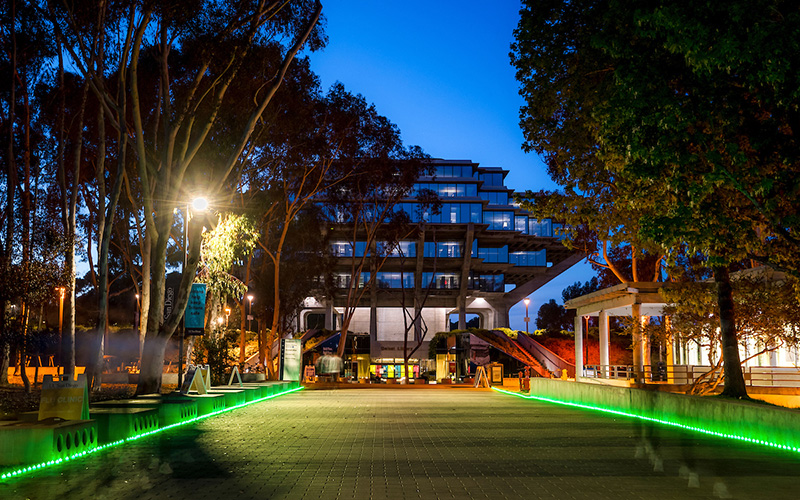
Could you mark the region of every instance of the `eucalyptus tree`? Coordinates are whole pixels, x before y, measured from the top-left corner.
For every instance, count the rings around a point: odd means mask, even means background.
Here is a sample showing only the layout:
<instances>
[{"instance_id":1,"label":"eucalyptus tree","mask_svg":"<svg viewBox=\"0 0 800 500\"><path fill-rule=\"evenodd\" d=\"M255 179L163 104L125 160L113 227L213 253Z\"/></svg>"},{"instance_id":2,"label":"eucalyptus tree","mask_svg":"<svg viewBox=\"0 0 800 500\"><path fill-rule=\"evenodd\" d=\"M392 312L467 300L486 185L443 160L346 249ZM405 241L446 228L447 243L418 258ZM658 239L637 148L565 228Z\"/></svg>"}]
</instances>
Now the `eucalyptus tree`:
<instances>
[{"instance_id":1,"label":"eucalyptus tree","mask_svg":"<svg viewBox=\"0 0 800 500\"><path fill-rule=\"evenodd\" d=\"M76 69L86 79L105 110L105 118L135 159L137 180L142 189L142 216L151 247L151 276L149 313L137 393L150 393L160 390L165 345L177 328L199 260L201 226L187 223L190 246L175 305L177 312L163 322L166 255L175 220L175 212L200 193L213 200L220 200L231 174L239 168L258 121L276 93L292 61L303 46L312 50L324 45L324 36L318 27L322 6L318 1L198 1L145 2L125 1L112 5L102 0L53 6L51 19ZM232 129L219 130L217 120L221 112L234 107L248 109L247 119ZM260 79L263 85L247 99L232 99L227 90L241 79ZM108 206L106 224L110 225L115 199L122 190L116 181ZM199 160L203 151L222 149L206 156L222 158L218 164L204 164ZM260 64L265 52L279 52L280 58L275 65ZM90 42L92 33L103 32L108 45ZM121 184L124 159L119 154L117 178ZM116 70L117 84L109 80L106 68ZM86 12L96 12L96 21L87 22ZM232 139L215 143L214 139L224 135ZM108 250L106 233L100 251ZM264 71L254 75L250 65Z\"/></svg>"}]
</instances>

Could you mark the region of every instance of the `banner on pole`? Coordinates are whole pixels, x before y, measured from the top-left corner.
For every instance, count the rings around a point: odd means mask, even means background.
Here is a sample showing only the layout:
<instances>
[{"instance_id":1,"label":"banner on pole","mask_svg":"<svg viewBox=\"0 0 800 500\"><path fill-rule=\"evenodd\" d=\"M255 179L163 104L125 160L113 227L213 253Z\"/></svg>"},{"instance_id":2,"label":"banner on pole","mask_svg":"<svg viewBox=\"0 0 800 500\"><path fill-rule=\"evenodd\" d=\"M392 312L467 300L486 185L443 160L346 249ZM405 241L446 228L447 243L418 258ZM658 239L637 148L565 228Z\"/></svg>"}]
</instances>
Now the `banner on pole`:
<instances>
[{"instance_id":1,"label":"banner on pole","mask_svg":"<svg viewBox=\"0 0 800 500\"><path fill-rule=\"evenodd\" d=\"M185 312L185 335L204 335L205 317L206 289L206 284L202 283L194 283L192 286Z\"/></svg>"}]
</instances>

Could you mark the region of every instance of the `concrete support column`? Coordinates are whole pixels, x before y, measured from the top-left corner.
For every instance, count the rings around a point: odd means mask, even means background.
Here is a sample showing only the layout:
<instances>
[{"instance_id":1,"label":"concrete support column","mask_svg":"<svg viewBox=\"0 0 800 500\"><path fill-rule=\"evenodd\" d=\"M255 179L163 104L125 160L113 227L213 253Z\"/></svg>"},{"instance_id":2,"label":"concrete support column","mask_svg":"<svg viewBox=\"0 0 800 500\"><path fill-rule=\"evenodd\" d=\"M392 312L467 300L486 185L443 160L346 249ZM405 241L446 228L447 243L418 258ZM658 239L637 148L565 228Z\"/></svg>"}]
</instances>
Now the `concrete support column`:
<instances>
[{"instance_id":1,"label":"concrete support column","mask_svg":"<svg viewBox=\"0 0 800 500\"><path fill-rule=\"evenodd\" d=\"M505 301L500 299L492 302L487 301L493 310L494 322L493 320L492 328L509 328L509 308Z\"/></svg>"},{"instance_id":2,"label":"concrete support column","mask_svg":"<svg viewBox=\"0 0 800 500\"><path fill-rule=\"evenodd\" d=\"M421 224L415 245L416 249L414 284L414 337L415 341L419 341L422 336L421 314L423 297L422 282L422 276L424 269L424 244L426 236L425 224ZM432 236L435 242L435 230Z\"/></svg>"},{"instance_id":3,"label":"concrete support column","mask_svg":"<svg viewBox=\"0 0 800 500\"><path fill-rule=\"evenodd\" d=\"M644 345L642 337L641 318L641 305L637 303L632 305L633 331L633 362L636 380L638 382L644 382Z\"/></svg>"},{"instance_id":4,"label":"concrete support column","mask_svg":"<svg viewBox=\"0 0 800 500\"><path fill-rule=\"evenodd\" d=\"M474 224L469 222L463 246L462 264L460 282L458 301L458 330L466 330L466 298L469 281L469 272L471 265L471 257L474 238Z\"/></svg>"},{"instance_id":5,"label":"concrete support column","mask_svg":"<svg viewBox=\"0 0 800 500\"><path fill-rule=\"evenodd\" d=\"M325 329L330 330L328 331L333 331L334 327L334 314L333 301L329 299L325 301L325 316L324 325Z\"/></svg>"},{"instance_id":6,"label":"concrete support column","mask_svg":"<svg viewBox=\"0 0 800 500\"><path fill-rule=\"evenodd\" d=\"M583 374L584 359L583 358L583 317L579 315L574 318L575 352L575 380L579 381Z\"/></svg>"},{"instance_id":7,"label":"concrete support column","mask_svg":"<svg viewBox=\"0 0 800 500\"><path fill-rule=\"evenodd\" d=\"M600 373L600 378L608 378L610 361L609 352L610 337L609 330L609 318L607 312L603 310L599 314L599 341Z\"/></svg>"},{"instance_id":8,"label":"concrete support column","mask_svg":"<svg viewBox=\"0 0 800 500\"><path fill-rule=\"evenodd\" d=\"M370 356L374 358L380 357L381 353L381 349L380 344L377 338L377 323L378 283L376 274L377 270L377 241L371 241L369 249L370 254L369 263L370 280L372 283L369 290L369 324L370 346Z\"/></svg>"}]
</instances>

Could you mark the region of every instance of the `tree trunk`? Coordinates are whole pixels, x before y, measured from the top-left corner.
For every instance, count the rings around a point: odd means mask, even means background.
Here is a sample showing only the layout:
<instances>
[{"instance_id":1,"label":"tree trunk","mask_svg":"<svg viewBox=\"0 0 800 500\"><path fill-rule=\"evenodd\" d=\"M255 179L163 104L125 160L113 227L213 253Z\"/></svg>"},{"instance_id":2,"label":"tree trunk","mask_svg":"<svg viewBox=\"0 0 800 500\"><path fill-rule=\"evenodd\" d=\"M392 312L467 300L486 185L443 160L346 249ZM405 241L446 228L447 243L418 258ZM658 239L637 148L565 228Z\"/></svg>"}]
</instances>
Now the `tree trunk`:
<instances>
[{"instance_id":1,"label":"tree trunk","mask_svg":"<svg viewBox=\"0 0 800 500\"><path fill-rule=\"evenodd\" d=\"M732 290L728 268L723 266L717 266L713 268L717 291L717 295L720 318L720 333L722 348L722 356L724 364L724 386L723 395L740 399L749 399L747 393L741 366L735 321L734 303L732 296Z\"/></svg>"},{"instance_id":2,"label":"tree trunk","mask_svg":"<svg viewBox=\"0 0 800 500\"><path fill-rule=\"evenodd\" d=\"M162 381L163 364L165 356L165 351L169 337L158 335L153 335L148 338L144 345L141 367L138 384L136 392L137 395L160 393Z\"/></svg>"},{"instance_id":3,"label":"tree trunk","mask_svg":"<svg viewBox=\"0 0 800 500\"><path fill-rule=\"evenodd\" d=\"M27 324L28 308L26 304L23 303L22 308L22 320L18 319L22 333L22 339L19 356L19 362L21 373L21 378L23 382L25 392L30 394L31 388L31 384L26 372L27 348L28 339Z\"/></svg>"}]
</instances>

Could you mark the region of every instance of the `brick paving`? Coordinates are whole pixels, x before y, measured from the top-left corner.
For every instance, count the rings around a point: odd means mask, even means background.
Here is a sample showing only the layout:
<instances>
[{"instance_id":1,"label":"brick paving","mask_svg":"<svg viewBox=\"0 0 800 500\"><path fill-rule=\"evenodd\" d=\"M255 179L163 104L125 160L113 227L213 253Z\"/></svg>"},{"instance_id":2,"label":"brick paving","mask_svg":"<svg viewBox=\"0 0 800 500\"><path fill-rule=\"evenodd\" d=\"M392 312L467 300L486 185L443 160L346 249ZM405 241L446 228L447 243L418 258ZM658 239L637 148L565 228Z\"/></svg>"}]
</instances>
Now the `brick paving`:
<instances>
[{"instance_id":1,"label":"brick paving","mask_svg":"<svg viewBox=\"0 0 800 500\"><path fill-rule=\"evenodd\" d=\"M148 438L27 477L0 483L0 499L214 499L415 499L522 498L569 499L798 498L796 482L800 472L800 457L643 424L631 420L516 398L494 392L464 389L433 390L349 390L303 391L214 417L197 424Z\"/></svg>"}]
</instances>

